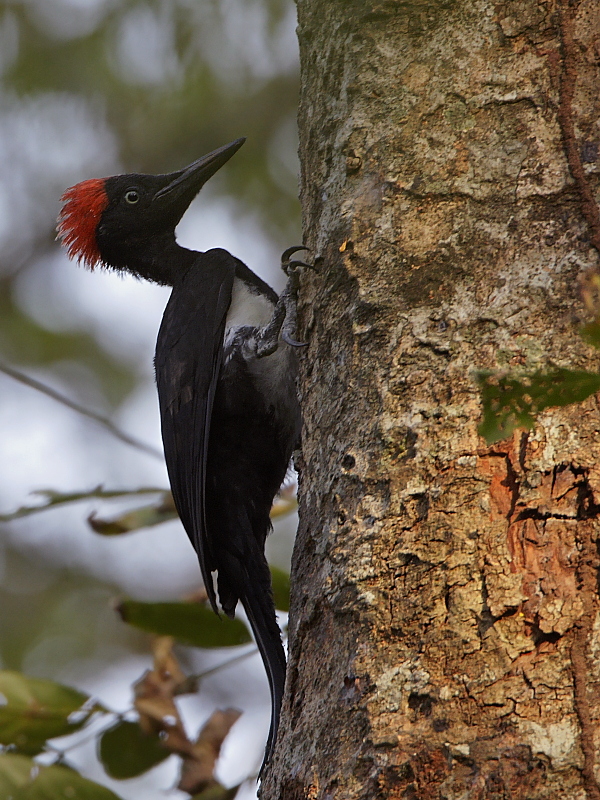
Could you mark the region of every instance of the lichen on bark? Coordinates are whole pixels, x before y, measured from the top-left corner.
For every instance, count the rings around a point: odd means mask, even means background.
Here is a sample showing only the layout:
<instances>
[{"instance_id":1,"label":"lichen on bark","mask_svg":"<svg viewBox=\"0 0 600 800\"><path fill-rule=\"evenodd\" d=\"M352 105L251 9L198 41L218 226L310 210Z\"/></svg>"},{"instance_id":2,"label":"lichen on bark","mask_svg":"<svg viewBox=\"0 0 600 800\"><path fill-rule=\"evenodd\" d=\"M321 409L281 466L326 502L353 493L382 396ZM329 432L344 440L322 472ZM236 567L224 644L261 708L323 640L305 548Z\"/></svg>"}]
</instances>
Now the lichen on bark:
<instances>
[{"instance_id":1,"label":"lichen on bark","mask_svg":"<svg viewBox=\"0 0 600 800\"><path fill-rule=\"evenodd\" d=\"M476 432L481 412L472 371L484 368L529 372L552 365L597 370L598 356L576 333L584 312L578 280L599 261L565 149L560 116L565 53L561 35L561 13L570 15L576 75L570 108L585 177L593 195L598 189L600 7L595 2L452 0L418 2L298 0L302 87L299 121L305 239L316 255L318 271L302 279L301 333L310 344L302 358L301 390L304 415L301 470L301 523L294 557L289 668L283 719L275 760L264 781L262 797L272 799L537 800L599 798L600 672L596 545L600 510L600 413L594 397L579 406L544 412L534 430L488 448Z\"/></svg>"}]
</instances>

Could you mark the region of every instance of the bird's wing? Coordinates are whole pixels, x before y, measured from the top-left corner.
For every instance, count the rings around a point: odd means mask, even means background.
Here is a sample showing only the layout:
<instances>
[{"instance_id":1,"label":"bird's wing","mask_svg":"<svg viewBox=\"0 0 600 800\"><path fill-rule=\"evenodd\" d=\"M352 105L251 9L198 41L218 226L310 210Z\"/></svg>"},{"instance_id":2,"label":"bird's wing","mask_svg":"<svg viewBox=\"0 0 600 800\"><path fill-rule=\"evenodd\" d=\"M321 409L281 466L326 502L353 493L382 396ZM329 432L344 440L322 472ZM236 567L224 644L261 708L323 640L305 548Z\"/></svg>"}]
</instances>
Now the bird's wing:
<instances>
[{"instance_id":1,"label":"bird's wing","mask_svg":"<svg viewBox=\"0 0 600 800\"><path fill-rule=\"evenodd\" d=\"M235 270L235 260L224 250L214 250L200 256L179 284L174 287L164 314L157 341L155 363L165 457L175 504L183 524L198 555L207 593L213 609L218 612L211 573L214 566L205 518L205 489L207 452L213 403L222 360L224 335L227 312L230 304Z\"/></svg>"}]
</instances>

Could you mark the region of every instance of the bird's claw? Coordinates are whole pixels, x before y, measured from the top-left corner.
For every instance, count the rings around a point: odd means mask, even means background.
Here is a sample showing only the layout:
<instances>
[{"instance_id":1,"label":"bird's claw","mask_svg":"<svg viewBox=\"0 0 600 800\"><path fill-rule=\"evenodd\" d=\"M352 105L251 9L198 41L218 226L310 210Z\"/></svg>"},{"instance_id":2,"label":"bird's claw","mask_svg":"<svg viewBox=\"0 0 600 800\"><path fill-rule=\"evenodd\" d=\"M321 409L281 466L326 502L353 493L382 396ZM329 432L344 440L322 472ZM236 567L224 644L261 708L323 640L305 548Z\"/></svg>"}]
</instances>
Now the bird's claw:
<instances>
[{"instance_id":1,"label":"bird's claw","mask_svg":"<svg viewBox=\"0 0 600 800\"><path fill-rule=\"evenodd\" d=\"M304 250L310 253L310 248L301 245L299 246L292 246L288 248L282 253L281 257L281 261L282 267L289 261L292 255L300 251Z\"/></svg>"},{"instance_id":2,"label":"bird's claw","mask_svg":"<svg viewBox=\"0 0 600 800\"><path fill-rule=\"evenodd\" d=\"M306 262L298 260L291 260L291 256L295 253L304 250L310 253L310 248L303 246L294 246L286 249L281 256L281 268L289 278L291 273L295 273L297 269L303 267L311 269L315 269L315 266Z\"/></svg>"},{"instance_id":3,"label":"bird's claw","mask_svg":"<svg viewBox=\"0 0 600 800\"><path fill-rule=\"evenodd\" d=\"M299 287L299 277L301 268L315 269L314 265L298 260L291 260L292 255L297 252L303 250L310 252L309 248L302 246L294 246L285 250L281 257L281 266L288 278L287 284L278 301L271 320L266 326L258 331L256 345L256 356L260 358L272 354L278 347L279 338L288 345L297 348L306 347L308 343L297 341L294 337L296 327L297 305L297 295Z\"/></svg>"},{"instance_id":4,"label":"bird's claw","mask_svg":"<svg viewBox=\"0 0 600 800\"><path fill-rule=\"evenodd\" d=\"M301 268L315 269L314 265L303 261L290 258L299 251L305 251L310 255L311 249L303 245L288 247L281 255L281 266L288 278L288 283L282 297L284 299L286 312L281 332L281 338L288 345L294 347L306 347L308 343L297 341L294 337L296 327L297 305L297 295L299 287L299 277Z\"/></svg>"},{"instance_id":5,"label":"bird's claw","mask_svg":"<svg viewBox=\"0 0 600 800\"><path fill-rule=\"evenodd\" d=\"M288 262L284 268L283 267L284 271L288 277L293 273L297 272L298 268L302 268L305 267L311 269L315 269L314 265L309 264L305 262L297 260L293 260Z\"/></svg>"},{"instance_id":6,"label":"bird's claw","mask_svg":"<svg viewBox=\"0 0 600 800\"><path fill-rule=\"evenodd\" d=\"M308 342L299 342L292 338L286 330L283 330L281 336L281 337L285 343L293 347L304 347L308 346Z\"/></svg>"}]
</instances>

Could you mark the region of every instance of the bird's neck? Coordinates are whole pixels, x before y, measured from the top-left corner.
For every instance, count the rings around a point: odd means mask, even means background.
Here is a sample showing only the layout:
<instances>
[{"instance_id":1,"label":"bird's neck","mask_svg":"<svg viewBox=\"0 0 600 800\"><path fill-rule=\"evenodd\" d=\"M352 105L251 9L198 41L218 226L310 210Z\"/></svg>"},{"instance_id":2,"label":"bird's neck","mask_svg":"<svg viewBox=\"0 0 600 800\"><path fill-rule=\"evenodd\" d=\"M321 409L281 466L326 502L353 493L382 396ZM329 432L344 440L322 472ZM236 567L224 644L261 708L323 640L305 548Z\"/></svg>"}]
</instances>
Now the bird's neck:
<instances>
[{"instance_id":1,"label":"bird's neck","mask_svg":"<svg viewBox=\"0 0 600 800\"><path fill-rule=\"evenodd\" d=\"M128 249L128 253L121 253L108 259L109 264L119 270L123 270L161 285L173 286L183 277L198 257L199 253L180 246L173 237L165 240L150 240Z\"/></svg>"}]
</instances>

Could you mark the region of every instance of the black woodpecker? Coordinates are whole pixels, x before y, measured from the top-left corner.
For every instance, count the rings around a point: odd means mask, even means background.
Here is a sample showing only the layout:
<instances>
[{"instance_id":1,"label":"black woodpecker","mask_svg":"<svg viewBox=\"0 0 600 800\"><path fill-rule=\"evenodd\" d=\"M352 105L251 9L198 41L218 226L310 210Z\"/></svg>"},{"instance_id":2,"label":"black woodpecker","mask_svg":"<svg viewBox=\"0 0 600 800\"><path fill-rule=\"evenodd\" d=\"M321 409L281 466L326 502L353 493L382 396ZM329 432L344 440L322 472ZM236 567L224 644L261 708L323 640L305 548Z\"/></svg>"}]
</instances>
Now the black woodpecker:
<instances>
[{"instance_id":1,"label":"black woodpecker","mask_svg":"<svg viewBox=\"0 0 600 800\"><path fill-rule=\"evenodd\" d=\"M199 253L182 247L175 240L175 228L201 187L243 145L241 138L212 152L179 171L163 175L130 174L84 181L65 191L57 230L70 255L91 269L100 265L173 287L157 338L155 364L165 457L173 495L180 518L198 556L206 590L213 609L218 613L217 596L224 613L233 618L239 599L248 615L268 677L272 702L271 724L263 766L271 755L276 738L285 677L286 662L272 597L270 573L264 553L272 502L285 477L300 431L300 413L296 391L295 306L298 262L289 259L300 248L290 248L281 258L290 280L281 297L241 261L222 248ZM217 573L215 592L213 572Z\"/></svg>"}]
</instances>

